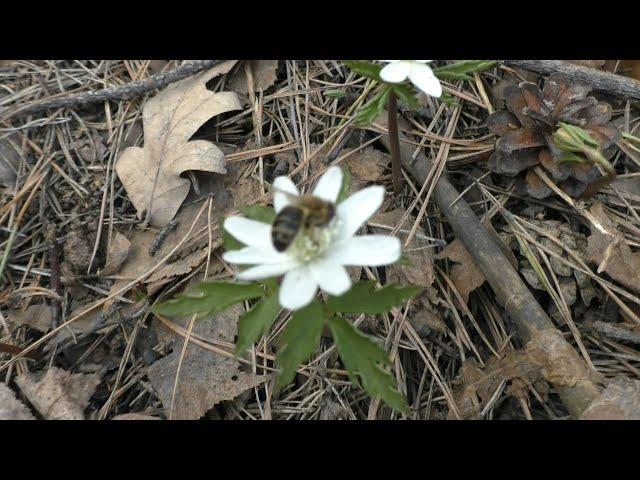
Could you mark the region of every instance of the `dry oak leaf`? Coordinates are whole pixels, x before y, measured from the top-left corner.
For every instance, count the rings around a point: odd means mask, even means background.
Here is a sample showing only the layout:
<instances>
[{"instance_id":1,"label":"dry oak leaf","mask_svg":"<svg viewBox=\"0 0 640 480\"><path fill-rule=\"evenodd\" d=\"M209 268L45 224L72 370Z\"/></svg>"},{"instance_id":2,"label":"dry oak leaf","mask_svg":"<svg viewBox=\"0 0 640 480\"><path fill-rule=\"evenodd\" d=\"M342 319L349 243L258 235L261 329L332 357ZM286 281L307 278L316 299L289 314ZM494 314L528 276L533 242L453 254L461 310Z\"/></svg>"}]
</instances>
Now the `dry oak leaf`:
<instances>
[{"instance_id":1,"label":"dry oak leaf","mask_svg":"<svg viewBox=\"0 0 640 480\"><path fill-rule=\"evenodd\" d=\"M139 215L146 211L152 226L165 226L175 215L181 204L188 195L191 184L190 180L180 177L187 170L198 170L226 174L224 153L216 146L207 140L188 141L204 123L213 117L242 107L235 92L210 92L205 83L214 77L228 72L236 61L229 61L218 65L206 72L172 84L146 103L143 110L144 148L130 147L124 150L116 162L115 169Z\"/></svg>"},{"instance_id":2,"label":"dry oak leaf","mask_svg":"<svg viewBox=\"0 0 640 480\"><path fill-rule=\"evenodd\" d=\"M7 385L0 381L0 420L35 420L35 418L29 409L17 398L15 394Z\"/></svg>"},{"instance_id":3,"label":"dry oak leaf","mask_svg":"<svg viewBox=\"0 0 640 480\"><path fill-rule=\"evenodd\" d=\"M46 420L84 420L84 411L101 380L100 375L73 374L56 367L51 367L41 379L32 373L25 373L16 378L16 383L29 401Z\"/></svg>"},{"instance_id":4,"label":"dry oak leaf","mask_svg":"<svg viewBox=\"0 0 640 480\"><path fill-rule=\"evenodd\" d=\"M148 377L163 404L167 418L178 420L193 420L201 417L219 402L236 398L247 390L257 386L266 380L269 376L259 376L244 372L240 368L240 364L235 358L221 355L210 351L194 343L188 344L181 366L173 407L172 402L176 375L184 341L182 336L170 333L164 327L160 327L158 338L165 341L169 339L175 340L172 353L151 365L148 370ZM192 336L202 337L232 343L237 331L237 322L244 309L239 303L212 317L199 320L194 324ZM185 332L188 328L190 317L172 320Z\"/></svg>"}]
</instances>

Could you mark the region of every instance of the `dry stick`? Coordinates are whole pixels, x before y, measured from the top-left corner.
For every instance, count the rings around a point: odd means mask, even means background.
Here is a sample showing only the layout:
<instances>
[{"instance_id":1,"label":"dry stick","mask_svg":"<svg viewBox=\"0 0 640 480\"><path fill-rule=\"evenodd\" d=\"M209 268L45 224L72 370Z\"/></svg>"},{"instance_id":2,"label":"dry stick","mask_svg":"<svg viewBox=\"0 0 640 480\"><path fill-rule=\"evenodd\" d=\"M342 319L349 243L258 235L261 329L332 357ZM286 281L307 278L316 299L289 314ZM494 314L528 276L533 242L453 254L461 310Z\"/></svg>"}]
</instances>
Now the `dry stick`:
<instances>
[{"instance_id":1,"label":"dry stick","mask_svg":"<svg viewBox=\"0 0 640 480\"><path fill-rule=\"evenodd\" d=\"M2 121L12 117L36 113L50 109L77 107L99 102L110 101L129 100L142 95L153 90L162 88L170 84L191 76L222 62L224 60L199 60L186 63L168 72L160 72L145 79L131 82L120 86L108 88L98 91L69 94L60 96L53 96L38 102L34 102L21 106L12 106L0 113Z\"/></svg>"},{"instance_id":2,"label":"dry stick","mask_svg":"<svg viewBox=\"0 0 640 480\"><path fill-rule=\"evenodd\" d=\"M630 98L640 99L640 81L619 75L582 66L572 64L559 60L504 60L505 64L515 67L521 68L542 74L561 73L574 80L579 80L587 82L593 85L595 90Z\"/></svg>"},{"instance_id":3,"label":"dry stick","mask_svg":"<svg viewBox=\"0 0 640 480\"><path fill-rule=\"evenodd\" d=\"M555 346L560 345L562 352L549 348L548 344L538 341L547 357L547 364L552 370L554 366L561 366L579 373L579 380L572 385L554 383L555 388L572 417L577 418L595 400L599 397L599 389L589 377L586 366L575 350L567 343L528 289L501 249L486 231L473 211L463 199L456 200L459 194L443 173L437 182L434 192L434 199L456 235L463 243L491 286L498 300L516 325L519 336L525 343L538 338L543 331L557 335ZM405 168L420 183L424 182L433 166L421 151L413 160L413 146L405 141L404 134L400 146L402 160ZM389 138L386 134L382 139L385 146L389 149ZM557 378L561 381L561 375L555 377L551 375L551 380Z\"/></svg>"},{"instance_id":4,"label":"dry stick","mask_svg":"<svg viewBox=\"0 0 640 480\"><path fill-rule=\"evenodd\" d=\"M392 90L388 100L388 115L389 147L391 156L392 172L394 194L397 196L401 194L402 190L402 178L399 140L398 135L398 119L397 96Z\"/></svg>"}]
</instances>

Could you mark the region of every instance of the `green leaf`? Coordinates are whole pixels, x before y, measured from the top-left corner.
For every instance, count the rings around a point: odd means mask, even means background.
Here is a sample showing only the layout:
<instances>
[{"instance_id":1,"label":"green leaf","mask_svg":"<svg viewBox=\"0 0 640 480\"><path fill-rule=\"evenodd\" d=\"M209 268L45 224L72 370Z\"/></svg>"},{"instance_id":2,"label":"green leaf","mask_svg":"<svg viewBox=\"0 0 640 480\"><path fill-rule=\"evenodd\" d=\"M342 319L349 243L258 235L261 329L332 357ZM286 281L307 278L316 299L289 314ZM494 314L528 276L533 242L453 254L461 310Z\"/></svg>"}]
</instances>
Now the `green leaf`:
<instances>
[{"instance_id":1,"label":"green leaf","mask_svg":"<svg viewBox=\"0 0 640 480\"><path fill-rule=\"evenodd\" d=\"M409 108L414 109L418 109L419 105L415 90L407 84L398 84L390 86L393 91Z\"/></svg>"},{"instance_id":2,"label":"green leaf","mask_svg":"<svg viewBox=\"0 0 640 480\"><path fill-rule=\"evenodd\" d=\"M279 368L279 373L275 388L276 392L292 381L299 365L310 357L318 348L324 325L322 305L315 299L310 305L294 313L281 336L276 361Z\"/></svg>"},{"instance_id":3,"label":"green leaf","mask_svg":"<svg viewBox=\"0 0 640 480\"><path fill-rule=\"evenodd\" d=\"M238 338L236 348L236 355L242 354L252 345L257 341L269 330L276 318L280 310L280 306L278 300L278 292L275 291L257 302L250 310L239 319L238 326Z\"/></svg>"},{"instance_id":4,"label":"green leaf","mask_svg":"<svg viewBox=\"0 0 640 480\"><path fill-rule=\"evenodd\" d=\"M563 152L557 159L558 163L562 164L565 163L570 163L583 164L587 163L587 159L583 156L572 152Z\"/></svg>"},{"instance_id":5,"label":"green leaf","mask_svg":"<svg viewBox=\"0 0 640 480\"><path fill-rule=\"evenodd\" d=\"M456 97L448 93L444 92L443 92L440 98L440 101L446 105L452 108L457 106L458 104Z\"/></svg>"},{"instance_id":6,"label":"green leaf","mask_svg":"<svg viewBox=\"0 0 640 480\"><path fill-rule=\"evenodd\" d=\"M154 306L152 312L160 315L173 316L184 316L197 313L201 316L213 315L236 303L264 296L264 290L259 283L244 284L225 282L202 282L193 289L178 295L171 299Z\"/></svg>"},{"instance_id":7,"label":"green leaf","mask_svg":"<svg viewBox=\"0 0 640 480\"><path fill-rule=\"evenodd\" d=\"M366 105L362 107L356 116L355 123L359 126L366 126L371 124L384 110L387 105L388 98L391 91L391 86L385 85Z\"/></svg>"},{"instance_id":8,"label":"green leaf","mask_svg":"<svg viewBox=\"0 0 640 480\"><path fill-rule=\"evenodd\" d=\"M381 80L379 73L383 66L368 61L358 60L352 60L350 61L344 61L345 65L355 72L360 75L380 82Z\"/></svg>"},{"instance_id":9,"label":"green leaf","mask_svg":"<svg viewBox=\"0 0 640 480\"><path fill-rule=\"evenodd\" d=\"M352 176L349 169L346 163L342 169L343 171L343 178L341 188L338 195L337 202L335 203L339 203L347 198L348 192L352 182Z\"/></svg>"},{"instance_id":10,"label":"green leaf","mask_svg":"<svg viewBox=\"0 0 640 480\"><path fill-rule=\"evenodd\" d=\"M244 206L239 209L245 216L253 220L271 224L274 220L276 215L273 208L261 205L247 205L249 206Z\"/></svg>"},{"instance_id":11,"label":"green leaf","mask_svg":"<svg viewBox=\"0 0 640 480\"><path fill-rule=\"evenodd\" d=\"M490 68L497 63L497 61L491 60L464 60L458 62L433 69L434 74L437 78L441 79L456 80L461 79L466 80L470 80L473 78L467 74L484 71Z\"/></svg>"},{"instance_id":12,"label":"green leaf","mask_svg":"<svg viewBox=\"0 0 640 480\"><path fill-rule=\"evenodd\" d=\"M328 321L337 349L351 379L355 383L359 377L365 390L373 397L379 397L391 407L400 412L407 412L407 406L403 397L396 388L396 383L394 377L382 367L392 365L384 350L364 334L357 329L343 317L335 316Z\"/></svg>"},{"instance_id":13,"label":"green leaf","mask_svg":"<svg viewBox=\"0 0 640 480\"><path fill-rule=\"evenodd\" d=\"M324 96L330 98L340 98L346 96L346 92L342 90L335 90L331 89L333 90L325 90L324 92Z\"/></svg>"},{"instance_id":14,"label":"green leaf","mask_svg":"<svg viewBox=\"0 0 640 480\"><path fill-rule=\"evenodd\" d=\"M356 283L351 289L341 296L329 298L326 304L326 308L332 312L354 313L377 314L389 311L394 306L399 304L423 290L421 287L390 284L376 290L374 281Z\"/></svg>"}]
</instances>

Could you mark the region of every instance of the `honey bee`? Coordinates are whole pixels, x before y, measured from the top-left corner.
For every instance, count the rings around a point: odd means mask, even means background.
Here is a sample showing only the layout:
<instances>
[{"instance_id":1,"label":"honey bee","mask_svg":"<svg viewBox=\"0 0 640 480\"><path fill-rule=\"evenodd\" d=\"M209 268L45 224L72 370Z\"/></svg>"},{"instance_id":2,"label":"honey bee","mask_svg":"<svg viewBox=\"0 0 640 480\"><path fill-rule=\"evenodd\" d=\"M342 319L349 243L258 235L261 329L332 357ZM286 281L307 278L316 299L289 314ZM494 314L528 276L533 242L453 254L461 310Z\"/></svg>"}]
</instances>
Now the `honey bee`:
<instances>
[{"instance_id":1,"label":"honey bee","mask_svg":"<svg viewBox=\"0 0 640 480\"><path fill-rule=\"evenodd\" d=\"M282 209L275 218L272 227L272 242L275 249L279 252L285 251L293 242L299 232L308 232L314 228L323 227L329 224L335 215L335 205L316 196L310 195L305 195L295 196L279 191L287 195L291 203Z\"/></svg>"}]
</instances>

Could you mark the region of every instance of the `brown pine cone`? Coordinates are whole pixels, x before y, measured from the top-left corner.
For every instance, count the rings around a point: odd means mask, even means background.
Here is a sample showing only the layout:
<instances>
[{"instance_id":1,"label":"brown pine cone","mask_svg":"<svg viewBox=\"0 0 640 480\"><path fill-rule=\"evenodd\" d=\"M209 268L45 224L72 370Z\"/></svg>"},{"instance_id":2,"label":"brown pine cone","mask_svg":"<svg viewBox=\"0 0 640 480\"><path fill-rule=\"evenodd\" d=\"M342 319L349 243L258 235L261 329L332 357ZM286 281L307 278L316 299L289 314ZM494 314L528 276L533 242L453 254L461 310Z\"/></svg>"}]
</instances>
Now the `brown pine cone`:
<instances>
[{"instance_id":1,"label":"brown pine cone","mask_svg":"<svg viewBox=\"0 0 640 480\"><path fill-rule=\"evenodd\" d=\"M605 158L609 159L617 152L615 143L620 137L620 131L610 124L612 113L611 105L588 95L592 87L583 81L572 81L562 74L552 74L547 78L541 91L535 83L526 82L505 87L502 95L506 108L490 115L487 121L488 129L498 137L494 152L488 162L489 169L497 173L518 178L517 190L539 199L549 196L552 192L531 168L539 164L548 171L553 180L568 194L575 197L584 192L588 184L602 176L594 165L560 164L556 160L560 155L552 136L562 122L580 126L589 132L598 142Z\"/></svg>"}]
</instances>

